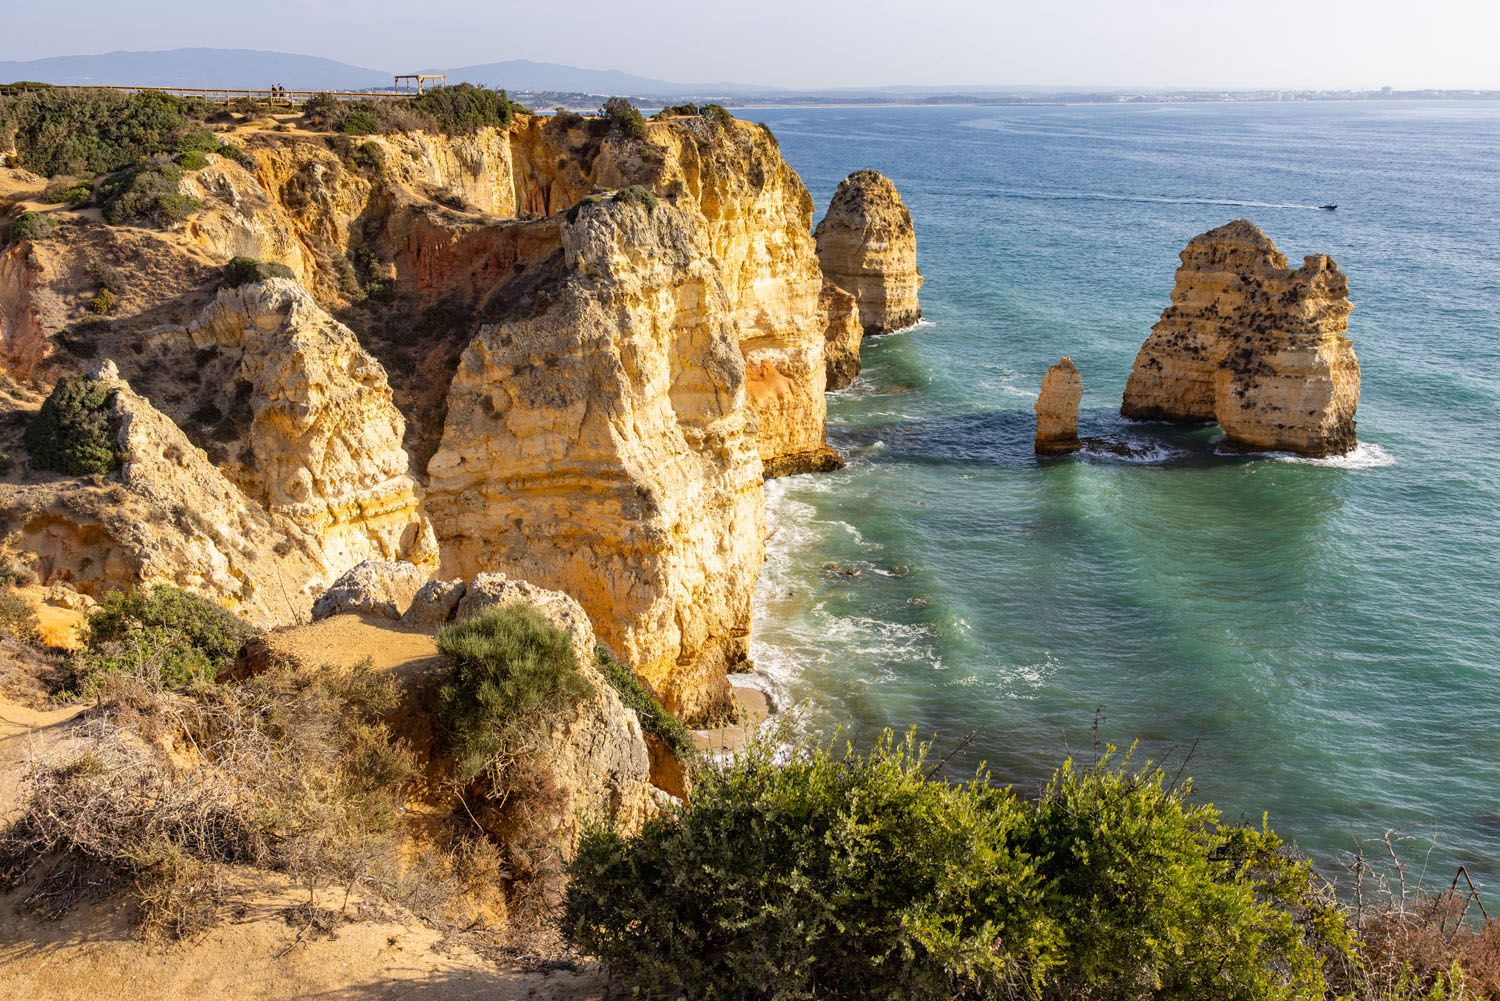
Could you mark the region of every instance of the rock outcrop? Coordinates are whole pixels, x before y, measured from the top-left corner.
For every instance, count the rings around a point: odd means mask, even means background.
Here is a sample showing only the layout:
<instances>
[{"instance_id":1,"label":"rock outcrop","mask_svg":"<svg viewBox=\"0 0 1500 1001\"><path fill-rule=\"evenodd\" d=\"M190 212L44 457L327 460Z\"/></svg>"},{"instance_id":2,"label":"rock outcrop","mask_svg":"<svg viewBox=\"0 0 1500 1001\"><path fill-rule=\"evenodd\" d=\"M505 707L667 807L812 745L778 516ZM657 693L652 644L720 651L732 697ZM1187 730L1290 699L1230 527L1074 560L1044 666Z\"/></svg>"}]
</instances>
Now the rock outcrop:
<instances>
[{"instance_id":1,"label":"rock outcrop","mask_svg":"<svg viewBox=\"0 0 1500 1001\"><path fill-rule=\"evenodd\" d=\"M1339 455L1356 447L1355 416L1359 393L1359 366L1346 331L1350 310L1347 280L1329 256L1306 256L1303 267L1293 270L1271 240L1250 222L1239 220L1195 237L1183 250L1171 301L1140 351L1126 386L1121 413L1128 418L1196 422L1219 421L1231 446L1259 450L1284 450L1312 456Z\"/></svg>"},{"instance_id":2,"label":"rock outcrop","mask_svg":"<svg viewBox=\"0 0 1500 1001\"><path fill-rule=\"evenodd\" d=\"M820 299L820 307L825 315L825 356L827 389L831 391L844 388L853 383L861 369L860 349L863 334L858 305L854 296L830 282L825 281Z\"/></svg>"},{"instance_id":3,"label":"rock outcrop","mask_svg":"<svg viewBox=\"0 0 1500 1001\"><path fill-rule=\"evenodd\" d=\"M12 545L25 552L42 584L65 584L89 594L159 583L171 584L218 600L252 622L266 626L298 620L329 574L316 538L288 519L269 513L248 499L173 422L121 380L113 363L104 363L94 376L113 391L111 403L122 463L118 483L59 486L40 484L9 487L7 518Z\"/></svg>"},{"instance_id":4,"label":"rock outcrop","mask_svg":"<svg viewBox=\"0 0 1500 1001\"><path fill-rule=\"evenodd\" d=\"M916 264L916 242L911 216L890 178L870 169L853 173L839 185L815 234L818 256L825 279L854 295L866 336L898 330L916 323L921 315L918 293L924 281Z\"/></svg>"},{"instance_id":5,"label":"rock outcrop","mask_svg":"<svg viewBox=\"0 0 1500 1001\"><path fill-rule=\"evenodd\" d=\"M187 332L196 348L214 350L227 368L219 384L242 387L249 419L222 468L246 494L274 514L283 515L319 538L327 564L339 569L371 557L434 563L438 551L402 446L404 419L394 405L383 368L361 347L354 333L327 314L300 285L289 279L274 279L222 291Z\"/></svg>"},{"instance_id":6,"label":"rock outcrop","mask_svg":"<svg viewBox=\"0 0 1500 1001\"><path fill-rule=\"evenodd\" d=\"M693 719L711 711L728 697L726 672L746 660L751 591L760 569L765 528L755 414L748 405L745 370L720 273L708 252L705 231L688 212L667 203L608 202L583 208L563 229L564 253L573 270L531 313L485 327L465 351L450 388L442 444L428 465L428 507L441 542L444 574L469 577L492 567L577 597L603 638L675 712Z\"/></svg>"},{"instance_id":7,"label":"rock outcrop","mask_svg":"<svg viewBox=\"0 0 1500 1001\"><path fill-rule=\"evenodd\" d=\"M1039 396L1034 406L1037 422L1035 448L1036 454L1047 455L1067 454L1080 450L1081 444L1077 432L1079 406L1084 387L1081 375L1069 356L1063 356L1058 363L1050 367L1043 379Z\"/></svg>"},{"instance_id":8,"label":"rock outcrop","mask_svg":"<svg viewBox=\"0 0 1500 1001\"><path fill-rule=\"evenodd\" d=\"M314 621L341 614L360 614L398 620L413 606L414 600L428 582L429 573L424 569L408 562L389 560L365 560L344 573L313 603L312 616Z\"/></svg>"}]
</instances>

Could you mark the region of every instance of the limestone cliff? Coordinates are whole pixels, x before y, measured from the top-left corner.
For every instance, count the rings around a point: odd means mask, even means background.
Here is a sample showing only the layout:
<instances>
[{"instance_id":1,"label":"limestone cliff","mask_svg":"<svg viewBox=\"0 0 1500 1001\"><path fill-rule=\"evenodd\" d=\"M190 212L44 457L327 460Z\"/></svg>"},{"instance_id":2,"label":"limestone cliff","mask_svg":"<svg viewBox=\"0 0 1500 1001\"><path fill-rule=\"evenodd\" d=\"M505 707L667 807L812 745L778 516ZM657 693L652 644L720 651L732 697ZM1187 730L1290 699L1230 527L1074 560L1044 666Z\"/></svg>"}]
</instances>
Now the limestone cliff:
<instances>
[{"instance_id":1,"label":"limestone cliff","mask_svg":"<svg viewBox=\"0 0 1500 1001\"><path fill-rule=\"evenodd\" d=\"M918 296L923 280L916 263L916 241L911 216L890 178L872 170L860 170L841 181L815 233L817 252L825 278L855 296L865 335L889 332L912 325L922 316Z\"/></svg>"},{"instance_id":2,"label":"limestone cliff","mask_svg":"<svg viewBox=\"0 0 1500 1001\"><path fill-rule=\"evenodd\" d=\"M673 205L621 201L585 207L562 230L570 274L529 312L484 328L465 352L450 387L442 443L428 465L428 507L441 542L444 573L467 577L491 567L570 593L586 608L601 636L675 711L697 718L727 698L726 671L745 661L752 585L759 573L765 529L755 414L748 404L745 371L723 281L708 252L706 232L689 211Z\"/></svg>"},{"instance_id":3,"label":"limestone cliff","mask_svg":"<svg viewBox=\"0 0 1500 1001\"><path fill-rule=\"evenodd\" d=\"M330 576L315 537L288 520L268 513L246 498L170 420L121 380L113 364L105 363L95 375L113 390L112 404L123 462L117 483L72 482L9 486L5 515L8 543L23 552L43 584L63 583L87 594L157 583L171 584L217 599L252 622L265 626L295 620Z\"/></svg>"},{"instance_id":4,"label":"limestone cliff","mask_svg":"<svg viewBox=\"0 0 1500 1001\"><path fill-rule=\"evenodd\" d=\"M1065 454L1078 451L1081 446L1077 432L1079 405L1084 388L1081 375L1069 356L1063 356L1058 363L1050 367L1043 379L1040 392L1034 407L1037 423L1035 450L1038 454Z\"/></svg>"},{"instance_id":5,"label":"limestone cliff","mask_svg":"<svg viewBox=\"0 0 1500 1001\"><path fill-rule=\"evenodd\" d=\"M831 391L844 388L853 383L861 369L860 350L863 334L858 305L854 296L830 282L825 281L819 303L825 315L825 353L827 389Z\"/></svg>"},{"instance_id":6,"label":"limestone cliff","mask_svg":"<svg viewBox=\"0 0 1500 1001\"><path fill-rule=\"evenodd\" d=\"M222 467L249 497L318 537L327 564L342 569L370 556L434 563L438 554L402 444L404 420L394 405L383 369L360 345L353 332L333 319L294 280L275 279L222 291L186 331L195 347L213 350L230 366L221 383L245 385L250 419Z\"/></svg>"},{"instance_id":7,"label":"limestone cliff","mask_svg":"<svg viewBox=\"0 0 1500 1001\"><path fill-rule=\"evenodd\" d=\"M1254 449L1291 451L1312 456L1340 454L1356 447L1354 416L1359 396L1359 366L1346 332L1350 310L1347 281L1330 257L1313 255L1294 271L1269 238L1248 221L1239 220L1195 237L1182 252L1171 303L1140 350L1126 387L1121 412L1126 418L1220 422L1231 445Z\"/></svg>"}]
</instances>

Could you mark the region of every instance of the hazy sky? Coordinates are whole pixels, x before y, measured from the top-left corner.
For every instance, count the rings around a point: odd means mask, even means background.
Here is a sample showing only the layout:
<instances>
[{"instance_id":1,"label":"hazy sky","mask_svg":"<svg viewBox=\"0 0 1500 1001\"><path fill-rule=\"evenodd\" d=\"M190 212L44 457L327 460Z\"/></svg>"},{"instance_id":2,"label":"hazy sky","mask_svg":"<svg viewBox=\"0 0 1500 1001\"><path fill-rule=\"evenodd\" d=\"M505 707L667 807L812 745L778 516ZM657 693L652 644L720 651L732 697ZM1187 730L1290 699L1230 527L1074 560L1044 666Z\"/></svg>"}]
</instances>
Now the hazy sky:
<instances>
[{"instance_id":1,"label":"hazy sky","mask_svg":"<svg viewBox=\"0 0 1500 1001\"><path fill-rule=\"evenodd\" d=\"M679 82L729 81L797 87L894 84L991 84L1253 87L1500 87L1500 0L862 0L847 3L828 0L637 0L625 4L602 0L318 0L217 3L208 0L0 0L0 60L115 50L207 46L268 49L316 54L382 70L464 65L514 58L618 69Z\"/></svg>"}]
</instances>

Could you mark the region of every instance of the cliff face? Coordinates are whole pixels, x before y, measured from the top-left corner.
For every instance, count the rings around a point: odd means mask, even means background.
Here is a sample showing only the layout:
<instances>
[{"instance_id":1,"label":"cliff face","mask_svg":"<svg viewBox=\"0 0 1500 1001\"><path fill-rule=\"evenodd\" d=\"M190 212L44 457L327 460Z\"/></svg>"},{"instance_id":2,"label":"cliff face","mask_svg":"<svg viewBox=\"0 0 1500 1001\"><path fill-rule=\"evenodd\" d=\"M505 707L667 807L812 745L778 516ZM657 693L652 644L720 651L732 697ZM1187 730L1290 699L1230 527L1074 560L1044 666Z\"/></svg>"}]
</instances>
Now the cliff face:
<instances>
[{"instance_id":1,"label":"cliff face","mask_svg":"<svg viewBox=\"0 0 1500 1001\"><path fill-rule=\"evenodd\" d=\"M855 296L866 335L884 333L913 325L921 316L918 294L923 280L916 263L916 242L911 216L891 180L874 170L862 170L848 176L837 188L826 215L815 230L817 253L826 279Z\"/></svg>"},{"instance_id":2,"label":"cliff face","mask_svg":"<svg viewBox=\"0 0 1500 1001\"><path fill-rule=\"evenodd\" d=\"M1078 411L1084 387L1081 375L1069 356L1063 356L1058 363L1050 367L1043 380L1038 398L1034 406L1037 422L1034 450L1039 454L1067 454L1078 450L1081 446L1077 433Z\"/></svg>"},{"instance_id":3,"label":"cliff face","mask_svg":"<svg viewBox=\"0 0 1500 1001\"><path fill-rule=\"evenodd\" d=\"M402 443L405 422L393 403L384 372L348 328L334 320L295 281L278 279L221 291L187 332L196 348L214 350L232 367L224 383L245 386L250 420L223 470L247 495L274 514L283 515L318 538L327 564L342 569L370 556L434 563L438 553Z\"/></svg>"},{"instance_id":4,"label":"cliff face","mask_svg":"<svg viewBox=\"0 0 1500 1001\"><path fill-rule=\"evenodd\" d=\"M705 232L685 210L663 202L656 205L609 203L585 208L563 230L564 253L573 271L532 313L483 328L465 352L450 388L442 444L428 465L428 507L441 542L444 572L463 577L492 567L573 594L590 614L601 637L649 683L672 709L692 717L712 709L728 695L724 672L745 660L752 586L759 572L765 530L754 414L748 405L744 371L723 283L707 251Z\"/></svg>"},{"instance_id":5,"label":"cliff face","mask_svg":"<svg viewBox=\"0 0 1500 1001\"><path fill-rule=\"evenodd\" d=\"M826 468L833 458L825 440L826 405L822 315L818 307L822 281L811 236L812 200L801 180L780 155L774 140L762 127L737 121L720 126L691 117L649 123L646 143L633 143L600 134L600 122L531 118L518 127L512 143L518 205L532 212L558 212L595 190L640 185L684 211L707 234L705 252L720 273L729 323L740 344L751 403L759 417L758 448L769 472L779 473Z\"/></svg>"},{"instance_id":6,"label":"cliff face","mask_svg":"<svg viewBox=\"0 0 1500 1001\"><path fill-rule=\"evenodd\" d=\"M1347 280L1328 256L1307 256L1303 268L1292 270L1274 244L1250 222L1240 220L1193 238L1182 253L1171 303L1140 350L1126 387L1121 413L1128 418L1185 421L1219 421L1232 445L1253 449L1286 450L1314 456L1341 454L1356 446L1354 415L1359 396L1359 365L1346 334L1349 305Z\"/></svg>"},{"instance_id":7,"label":"cliff face","mask_svg":"<svg viewBox=\"0 0 1500 1001\"><path fill-rule=\"evenodd\" d=\"M861 369L860 350L863 334L858 305L854 296L830 282L824 282L819 304L825 314L825 352L827 389L831 391L844 388L853 383Z\"/></svg>"},{"instance_id":8,"label":"cliff face","mask_svg":"<svg viewBox=\"0 0 1500 1001\"><path fill-rule=\"evenodd\" d=\"M11 487L5 516L11 531L9 542L25 553L44 584L63 583L86 593L158 583L172 584L219 600L255 624L272 625L295 620L330 577L316 538L287 519L270 514L252 502L191 443L179 427L121 380L114 365L106 362L96 377L114 391L113 406L123 464L118 483L102 486L81 482L62 486L42 485Z\"/></svg>"}]
</instances>

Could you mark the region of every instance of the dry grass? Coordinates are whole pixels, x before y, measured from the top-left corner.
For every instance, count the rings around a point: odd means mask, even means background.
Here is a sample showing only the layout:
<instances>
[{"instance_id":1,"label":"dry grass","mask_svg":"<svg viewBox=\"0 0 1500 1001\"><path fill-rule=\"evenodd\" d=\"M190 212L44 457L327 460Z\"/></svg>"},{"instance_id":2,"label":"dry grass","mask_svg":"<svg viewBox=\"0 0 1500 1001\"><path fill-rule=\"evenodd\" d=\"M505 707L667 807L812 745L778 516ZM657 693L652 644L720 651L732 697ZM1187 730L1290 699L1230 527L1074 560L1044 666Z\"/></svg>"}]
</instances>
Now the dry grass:
<instances>
[{"instance_id":1,"label":"dry grass","mask_svg":"<svg viewBox=\"0 0 1500 1001\"><path fill-rule=\"evenodd\" d=\"M133 890L146 931L184 937L210 925L224 900L224 867L247 864L282 871L312 891L330 887L380 892L398 884L398 822L403 790L415 771L409 752L392 738L379 717L394 701L393 685L358 674L317 674L279 669L239 686L201 688L185 694L164 693L132 677L111 678L100 706L80 727L78 744L86 748L61 761L34 761L27 776L30 803L22 818L0 836L0 868L8 885L26 887L24 907L42 916L58 917L81 900L124 885Z\"/></svg>"}]
</instances>

